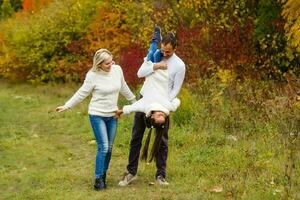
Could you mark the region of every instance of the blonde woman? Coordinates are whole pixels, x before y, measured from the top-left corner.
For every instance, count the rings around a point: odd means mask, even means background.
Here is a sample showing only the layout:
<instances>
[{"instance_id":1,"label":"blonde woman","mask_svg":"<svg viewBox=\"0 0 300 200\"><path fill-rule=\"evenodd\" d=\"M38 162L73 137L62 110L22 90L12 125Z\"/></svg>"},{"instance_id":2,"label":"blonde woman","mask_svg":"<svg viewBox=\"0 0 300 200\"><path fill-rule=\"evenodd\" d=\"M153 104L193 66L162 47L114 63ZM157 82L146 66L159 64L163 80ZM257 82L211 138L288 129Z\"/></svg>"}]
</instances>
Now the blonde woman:
<instances>
[{"instance_id":1,"label":"blonde woman","mask_svg":"<svg viewBox=\"0 0 300 200\"><path fill-rule=\"evenodd\" d=\"M133 104L137 100L129 88L125 81L121 67L114 63L112 54L107 49L99 49L94 56L92 69L87 73L83 84L77 92L63 105L56 108L57 112L61 112L71 108L82 101L90 94L92 95L88 110L90 121L98 147L95 162L95 179L94 190L101 190L106 188L106 173L108 169L111 157L113 143L115 138L117 126L117 120L114 116L116 110L118 110L117 104L119 93L120 93Z\"/></svg>"}]
</instances>

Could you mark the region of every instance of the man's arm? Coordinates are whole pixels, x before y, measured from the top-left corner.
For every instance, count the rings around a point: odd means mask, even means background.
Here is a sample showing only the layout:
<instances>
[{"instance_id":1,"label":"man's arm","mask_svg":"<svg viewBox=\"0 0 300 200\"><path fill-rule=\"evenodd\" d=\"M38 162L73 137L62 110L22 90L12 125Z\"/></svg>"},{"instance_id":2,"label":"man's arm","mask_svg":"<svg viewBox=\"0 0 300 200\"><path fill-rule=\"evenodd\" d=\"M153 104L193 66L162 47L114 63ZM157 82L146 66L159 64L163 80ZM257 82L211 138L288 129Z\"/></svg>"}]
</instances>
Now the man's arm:
<instances>
[{"instance_id":1,"label":"man's arm","mask_svg":"<svg viewBox=\"0 0 300 200\"><path fill-rule=\"evenodd\" d=\"M167 64L163 61L162 61L158 63L153 63L150 61L146 61L144 58L144 61L142 65L139 69L137 73L137 76L140 78L146 77L153 73L155 70L159 69L166 70L167 68Z\"/></svg>"},{"instance_id":2,"label":"man's arm","mask_svg":"<svg viewBox=\"0 0 300 200\"><path fill-rule=\"evenodd\" d=\"M180 72L176 73L174 80L173 88L171 90L170 88L169 96L169 100L172 101L178 94L182 86L184 80L185 74L185 68L183 68Z\"/></svg>"}]
</instances>

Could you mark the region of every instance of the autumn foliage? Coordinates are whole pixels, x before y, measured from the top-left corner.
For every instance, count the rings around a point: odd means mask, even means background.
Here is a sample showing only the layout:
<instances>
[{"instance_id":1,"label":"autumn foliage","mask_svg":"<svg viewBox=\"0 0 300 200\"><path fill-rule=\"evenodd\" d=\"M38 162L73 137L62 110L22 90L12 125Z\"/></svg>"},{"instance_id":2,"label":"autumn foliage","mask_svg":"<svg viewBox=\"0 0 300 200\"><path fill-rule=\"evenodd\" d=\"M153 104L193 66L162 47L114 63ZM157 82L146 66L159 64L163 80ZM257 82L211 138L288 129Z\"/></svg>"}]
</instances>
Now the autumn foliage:
<instances>
[{"instance_id":1,"label":"autumn foliage","mask_svg":"<svg viewBox=\"0 0 300 200\"><path fill-rule=\"evenodd\" d=\"M161 26L163 35L170 31L175 33L179 41L179 45L176 52L184 61L187 67L187 82L194 82L200 77L210 77L219 72L231 72L236 74L236 78L250 77L261 78L284 79L284 74L289 73L299 75L300 52L297 50L299 37L297 31L299 18L297 9L298 1L292 0L283 1L267 0L256 1L248 0L232 0L224 1L216 0L154 1L146 0L141 2L128 0L121 1L73 0L60 1L42 0L23 0L23 10L31 15L25 19L17 16L8 23L3 23L0 28L1 32L0 69L0 75L7 78L18 77L35 82L63 81L81 81L91 66L91 62L95 51L100 48L106 48L112 52L116 61L123 68L126 78L132 85L140 82L135 75L137 70L147 52L148 45L155 24Z\"/></svg>"},{"instance_id":2,"label":"autumn foliage","mask_svg":"<svg viewBox=\"0 0 300 200\"><path fill-rule=\"evenodd\" d=\"M188 74L192 80L200 77L204 77L210 74L218 68L236 70L243 66L245 67L254 63L255 57L254 52L254 48L251 42L253 27L250 22L243 27L237 24L235 25L231 31L221 29L217 27L202 25L192 28L180 27L177 32L177 36L179 39L179 45L177 53L181 56L188 65L189 69ZM243 69L245 74L249 69Z\"/></svg>"}]
</instances>

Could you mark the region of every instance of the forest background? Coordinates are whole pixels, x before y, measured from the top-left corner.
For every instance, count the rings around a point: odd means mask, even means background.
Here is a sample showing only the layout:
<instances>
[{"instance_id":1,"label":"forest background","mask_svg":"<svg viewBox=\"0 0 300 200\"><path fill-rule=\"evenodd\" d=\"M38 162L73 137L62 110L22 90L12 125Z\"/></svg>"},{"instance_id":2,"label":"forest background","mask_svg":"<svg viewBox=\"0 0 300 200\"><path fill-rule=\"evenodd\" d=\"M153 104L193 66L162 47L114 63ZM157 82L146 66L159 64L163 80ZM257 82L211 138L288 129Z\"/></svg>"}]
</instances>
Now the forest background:
<instances>
[{"instance_id":1,"label":"forest background","mask_svg":"<svg viewBox=\"0 0 300 200\"><path fill-rule=\"evenodd\" d=\"M33 148L29 141L58 136L63 131L48 130L54 127L64 130L70 129L66 143L72 144L76 140L92 140L87 121L83 121L83 131L69 124L76 124L79 119L73 114L79 112L82 120L87 117L86 107L80 107L60 117L52 112L53 108L66 100L78 87L91 67L93 54L98 48L107 48L113 53L115 61L122 67L127 82L136 93L143 80L137 78L136 73L146 54L148 45L155 25L161 26L163 35L170 31L175 33L180 43L176 52L186 63L187 72L183 89L180 94L182 105L172 117L173 126L171 132L173 137L170 162L171 180L178 184L153 196L153 199L294 199L300 198L299 142L300 118L300 0L188 0L150 1L126 0L122 1L110 0L106 1L92 0L0 0L0 67L1 91L0 108L3 112L0 116L1 187L7 199L40 198L53 199L54 188L47 190L43 179L33 171L42 170L42 165L37 164L41 158L37 156L35 165L25 158L20 162L27 166L21 166L15 158L25 149ZM123 163L117 170L121 173L125 165L130 134L130 126L132 119L126 117L120 121L119 129L129 133L117 139L116 151ZM56 173L61 177L67 177L71 174L59 174L62 160L58 161L53 155L43 155L50 158L48 162L55 168L48 175L47 180L54 180L50 184L55 188ZM68 193L68 197L78 199L92 192L87 189L89 184L87 179L82 178L74 180L87 185L83 193ZM152 187L148 192L138 187L139 198L144 194L152 196L155 191ZM181 167L190 164L191 172L185 173ZM115 198L123 197L118 191L118 187L114 187ZM19 110L19 120L16 124L14 110ZM70 119L68 127L58 123ZM52 121L46 131L44 125L47 120ZM132 187L124 192L131 198ZM63 188L73 187L74 181L66 184ZM83 147L82 152L93 151L94 145L91 149ZM24 118L30 107L33 114ZM57 141L61 148L69 145ZM78 138L79 130L87 133ZM89 176L88 169L80 174ZM152 172L141 171L150 177ZM85 162L92 162L92 152L89 159ZM179 188L183 193L174 192ZM63 195L63 191L58 190L59 195ZM53 132L52 137L46 132ZM120 105L125 103L121 98ZM21 129L17 124L23 124ZM10 190L16 193L6 193ZM143 186L148 187L146 181ZM28 170L30 163L32 169Z\"/></svg>"}]
</instances>

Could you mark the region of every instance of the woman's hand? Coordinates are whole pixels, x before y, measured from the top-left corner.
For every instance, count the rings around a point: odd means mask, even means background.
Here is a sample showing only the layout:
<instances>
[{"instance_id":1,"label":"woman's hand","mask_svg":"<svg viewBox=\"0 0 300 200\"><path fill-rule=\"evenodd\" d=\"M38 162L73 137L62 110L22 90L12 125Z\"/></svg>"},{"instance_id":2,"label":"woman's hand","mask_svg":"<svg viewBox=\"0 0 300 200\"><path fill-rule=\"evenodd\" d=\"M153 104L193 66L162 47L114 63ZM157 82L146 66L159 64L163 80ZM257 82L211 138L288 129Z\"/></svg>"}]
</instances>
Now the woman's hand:
<instances>
[{"instance_id":1,"label":"woman's hand","mask_svg":"<svg viewBox=\"0 0 300 200\"><path fill-rule=\"evenodd\" d=\"M119 119L121 116L122 113L123 115L123 110L116 110L115 113L115 118Z\"/></svg>"},{"instance_id":2,"label":"woman's hand","mask_svg":"<svg viewBox=\"0 0 300 200\"><path fill-rule=\"evenodd\" d=\"M62 112L68 109L67 107L63 106L58 106L56 109L57 112Z\"/></svg>"}]
</instances>

